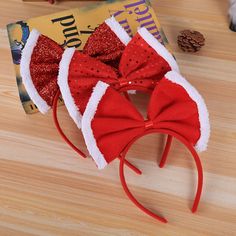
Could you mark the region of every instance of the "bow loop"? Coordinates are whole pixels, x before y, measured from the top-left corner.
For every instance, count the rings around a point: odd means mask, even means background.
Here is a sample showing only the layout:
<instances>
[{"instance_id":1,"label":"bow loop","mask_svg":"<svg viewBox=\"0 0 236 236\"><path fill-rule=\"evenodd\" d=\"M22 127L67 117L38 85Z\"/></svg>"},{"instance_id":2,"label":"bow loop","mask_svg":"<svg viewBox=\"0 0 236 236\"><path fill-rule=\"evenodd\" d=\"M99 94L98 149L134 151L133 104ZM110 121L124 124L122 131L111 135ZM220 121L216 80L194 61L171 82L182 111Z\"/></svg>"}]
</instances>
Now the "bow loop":
<instances>
[{"instance_id":1,"label":"bow loop","mask_svg":"<svg viewBox=\"0 0 236 236\"><path fill-rule=\"evenodd\" d=\"M96 29L93 33L88 39L82 51L86 54L96 58L99 60L116 68L118 68L119 62L122 54L125 48L125 47L131 39L124 29L123 29L115 19L116 18L113 17L109 18Z\"/></svg>"},{"instance_id":2,"label":"bow loop","mask_svg":"<svg viewBox=\"0 0 236 236\"><path fill-rule=\"evenodd\" d=\"M159 81L168 71L173 70L178 71L178 65L173 57L164 46L155 39L153 35L148 32L146 28L140 28L126 47L122 55L119 67L120 72L124 78L130 81L137 80L146 80Z\"/></svg>"}]
</instances>

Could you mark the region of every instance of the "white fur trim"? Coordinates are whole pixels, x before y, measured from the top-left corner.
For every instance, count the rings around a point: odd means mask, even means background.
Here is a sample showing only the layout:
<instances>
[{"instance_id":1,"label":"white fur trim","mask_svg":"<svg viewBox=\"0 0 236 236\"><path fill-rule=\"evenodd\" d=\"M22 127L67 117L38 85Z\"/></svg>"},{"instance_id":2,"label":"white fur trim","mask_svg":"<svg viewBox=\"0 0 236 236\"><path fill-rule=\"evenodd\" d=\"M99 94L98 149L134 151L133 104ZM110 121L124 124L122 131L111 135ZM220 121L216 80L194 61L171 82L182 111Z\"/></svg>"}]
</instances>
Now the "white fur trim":
<instances>
[{"instance_id":1,"label":"white fur trim","mask_svg":"<svg viewBox=\"0 0 236 236\"><path fill-rule=\"evenodd\" d=\"M40 95L36 89L34 85L31 77L30 66L31 59L34 49L37 44L40 34L37 30L33 29L30 34L25 46L22 52L21 59L20 68L20 72L22 79L23 83L28 94L41 113L45 114L50 108L50 107L46 102Z\"/></svg>"},{"instance_id":2,"label":"white fur trim","mask_svg":"<svg viewBox=\"0 0 236 236\"><path fill-rule=\"evenodd\" d=\"M124 45L127 45L131 39L128 34L124 29L116 20L114 16L111 17L105 20L105 22L116 35L121 41Z\"/></svg>"},{"instance_id":3,"label":"white fur trim","mask_svg":"<svg viewBox=\"0 0 236 236\"><path fill-rule=\"evenodd\" d=\"M59 67L58 81L57 81L66 107L71 117L74 121L79 129L81 128L81 120L82 116L77 107L71 94L68 82L69 71L70 63L74 54L75 50L75 48L67 48L64 52L61 59Z\"/></svg>"},{"instance_id":4,"label":"white fur trim","mask_svg":"<svg viewBox=\"0 0 236 236\"><path fill-rule=\"evenodd\" d=\"M200 137L195 145L195 149L200 152L206 150L207 148L207 144L209 139L210 133L210 127L208 110L202 97L196 89L185 79L178 73L173 71L169 71L165 76L165 78L166 78L174 83L181 85L187 92L191 99L196 102L198 110L200 126Z\"/></svg>"},{"instance_id":5,"label":"white fur trim","mask_svg":"<svg viewBox=\"0 0 236 236\"><path fill-rule=\"evenodd\" d=\"M161 56L163 57L170 66L172 70L179 72L179 68L177 63L173 56L166 48L166 47L161 44L146 28L143 27L139 29L138 32L143 39Z\"/></svg>"},{"instance_id":6,"label":"white fur trim","mask_svg":"<svg viewBox=\"0 0 236 236\"><path fill-rule=\"evenodd\" d=\"M99 81L94 88L93 92L90 98L85 111L82 118L82 131L85 141L87 147L90 154L94 160L97 165L98 169L103 169L107 164L105 158L99 149L97 145L97 143L94 137L93 131L91 125L91 123L96 113L97 108L99 104L109 85L101 81Z\"/></svg>"}]
</instances>

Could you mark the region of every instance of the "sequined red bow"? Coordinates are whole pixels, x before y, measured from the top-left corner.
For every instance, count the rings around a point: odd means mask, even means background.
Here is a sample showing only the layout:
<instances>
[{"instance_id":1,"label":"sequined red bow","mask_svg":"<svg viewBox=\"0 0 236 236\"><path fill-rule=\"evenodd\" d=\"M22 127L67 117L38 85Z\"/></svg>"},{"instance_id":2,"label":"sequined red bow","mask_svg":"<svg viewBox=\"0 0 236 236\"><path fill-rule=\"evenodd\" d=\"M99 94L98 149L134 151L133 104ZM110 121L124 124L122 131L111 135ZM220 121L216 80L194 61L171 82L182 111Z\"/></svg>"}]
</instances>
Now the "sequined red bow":
<instances>
[{"instance_id":1,"label":"sequined red bow","mask_svg":"<svg viewBox=\"0 0 236 236\"><path fill-rule=\"evenodd\" d=\"M77 125L79 128L80 126L81 118L91 94L93 88L98 81L103 81L111 85L115 89L120 92L124 91L133 90L152 91L158 82L168 71L173 70L178 71L178 67L174 58L163 45L156 40L145 28L141 28L127 45L122 54L119 65L119 70L118 72L111 67L99 61L73 49L67 49L64 53L60 65L60 69L58 78L58 82L62 95L64 101L71 116Z\"/></svg>"}]
</instances>

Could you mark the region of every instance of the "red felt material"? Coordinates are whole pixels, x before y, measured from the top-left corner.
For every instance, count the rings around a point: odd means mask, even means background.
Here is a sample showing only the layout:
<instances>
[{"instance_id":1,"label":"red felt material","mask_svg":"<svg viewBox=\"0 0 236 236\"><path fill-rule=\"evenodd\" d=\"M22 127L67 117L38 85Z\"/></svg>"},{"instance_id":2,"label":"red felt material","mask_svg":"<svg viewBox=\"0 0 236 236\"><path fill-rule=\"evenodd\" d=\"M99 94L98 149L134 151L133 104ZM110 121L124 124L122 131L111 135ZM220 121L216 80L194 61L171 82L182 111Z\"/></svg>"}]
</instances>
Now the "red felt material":
<instances>
[{"instance_id":1,"label":"red felt material","mask_svg":"<svg viewBox=\"0 0 236 236\"><path fill-rule=\"evenodd\" d=\"M200 136L200 127L198 109L196 103L191 99L186 91L183 87L164 78L163 78L153 92L151 96L147 112L147 119L144 119L135 107L115 90L109 87L99 103L97 109L96 113L92 121L91 125L96 142L107 163L109 163L122 153L123 150L127 144L137 136L141 135L148 129L166 129L181 135L185 139L193 146L198 140ZM153 125L147 125L147 121L144 120L152 121Z\"/></svg>"}]
</instances>

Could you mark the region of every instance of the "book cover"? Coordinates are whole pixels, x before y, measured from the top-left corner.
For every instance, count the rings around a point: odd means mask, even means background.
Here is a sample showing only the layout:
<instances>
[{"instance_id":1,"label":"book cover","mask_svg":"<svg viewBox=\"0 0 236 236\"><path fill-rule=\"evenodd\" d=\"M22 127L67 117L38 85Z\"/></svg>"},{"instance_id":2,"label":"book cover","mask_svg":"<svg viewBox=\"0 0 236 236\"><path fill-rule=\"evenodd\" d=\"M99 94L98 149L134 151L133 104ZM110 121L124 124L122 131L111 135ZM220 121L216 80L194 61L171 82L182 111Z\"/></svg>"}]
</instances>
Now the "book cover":
<instances>
[{"instance_id":1,"label":"book cover","mask_svg":"<svg viewBox=\"0 0 236 236\"><path fill-rule=\"evenodd\" d=\"M34 28L55 41L63 47L75 47L79 50L82 50L90 34L106 19L113 15L116 19L123 27L127 32L131 36L135 34L138 27L146 27L148 31L154 35L157 39L171 51L168 42L152 7L151 6L149 1L145 0L131 0L127 1L108 1L101 3L97 3L89 7L71 9L53 14L33 18L26 20L19 21L15 23L8 24L7 28L13 62L15 67L17 86L18 86L19 96L24 109L27 114L31 114L37 112L37 108L31 100L24 87L20 74L19 66L20 62L22 49L23 49L31 30Z\"/></svg>"}]
</instances>

